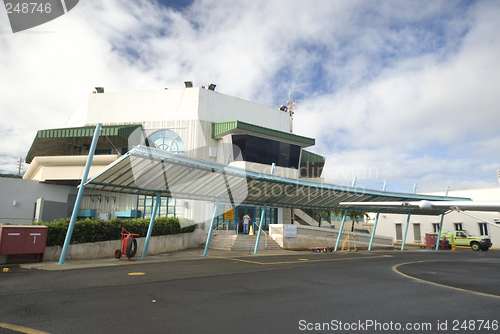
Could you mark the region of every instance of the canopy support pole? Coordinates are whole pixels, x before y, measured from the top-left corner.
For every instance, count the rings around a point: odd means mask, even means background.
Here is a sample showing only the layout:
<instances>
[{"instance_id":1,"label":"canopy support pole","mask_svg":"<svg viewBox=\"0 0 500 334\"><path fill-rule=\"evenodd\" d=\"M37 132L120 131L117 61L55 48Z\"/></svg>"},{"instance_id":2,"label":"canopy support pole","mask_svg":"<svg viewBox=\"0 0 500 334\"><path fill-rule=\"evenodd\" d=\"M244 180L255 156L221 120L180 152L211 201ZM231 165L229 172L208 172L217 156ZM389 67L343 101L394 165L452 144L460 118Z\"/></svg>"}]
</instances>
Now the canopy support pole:
<instances>
[{"instance_id":1,"label":"canopy support pole","mask_svg":"<svg viewBox=\"0 0 500 334\"><path fill-rule=\"evenodd\" d=\"M141 258L143 261L146 257L147 252L154 224L156 216L160 201L161 201L161 194L162 193L158 192L156 198L154 206L152 212L149 225L147 234L143 251Z\"/></svg>"},{"instance_id":2,"label":"canopy support pole","mask_svg":"<svg viewBox=\"0 0 500 334\"><path fill-rule=\"evenodd\" d=\"M338 247L341 237L345 222L348 211L349 210L345 210L344 213L341 224L340 228L336 242L335 248L334 251L336 252L338 248Z\"/></svg>"},{"instance_id":3,"label":"canopy support pole","mask_svg":"<svg viewBox=\"0 0 500 334\"><path fill-rule=\"evenodd\" d=\"M213 215L208 233L207 239L203 256L207 256L207 254L210 242L212 235L213 230L215 222L215 218L217 217L219 205L220 203L220 199L217 199L217 201L214 210Z\"/></svg>"},{"instance_id":4,"label":"canopy support pole","mask_svg":"<svg viewBox=\"0 0 500 334\"><path fill-rule=\"evenodd\" d=\"M254 250L254 254L257 254L258 252L258 246L259 246L262 229L262 227L264 224L266 216L267 207L267 203L264 203L264 205L262 209L261 216L259 224L259 230L257 236L257 238ZM272 163L270 174L274 174L275 167L275 163Z\"/></svg>"},{"instance_id":5,"label":"canopy support pole","mask_svg":"<svg viewBox=\"0 0 500 334\"><path fill-rule=\"evenodd\" d=\"M254 251L254 254L257 254L262 230L262 228L264 224L266 216L267 207L267 203L264 203L264 205L262 209L259 225L259 229L258 231L257 238Z\"/></svg>"},{"instance_id":6,"label":"canopy support pole","mask_svg":"<svg viewBox=\"0 0 500 334\"><path fill-rule=\"evenodd\" d=\"M338 248L339 243L341 239L344 226L348 210L345 210L344 213L341 224L336 243L334 251L336 252ZM354 177L351 187L354 187L356 183L357 177Z\"/></svg>"},{"instance_id":7,"label":"canopy support pole","mask_svg":"<svg viewBox=\"0 0 500 334\"><path fill-rule=\"evenodd\" d=\"M407 219L407 221L403 238L402 243L401 250L404 250L405 243L406 241L407 233L410 221L411 214L408 214ZM418 184L414 184L413 193L414 194L416 193L417 185Z\"/></svg>"},{"instance_id":8,"label":"canopy support pole","mask_svg":"<svg viewBox=\"0 0 500 334\"><path fill-rule=\"evenodd\" d=\"M72 235L74 227L83 195L87 179L93 158L94 154L101 128L101 123L98 123L95 129L94 134L86 164L74 206L72 214L66 235L65 240L58 264L59 265L65 264L65 260L67 252Z\"/></svg>"},{"instance_id":9,"label":"canopy support pole","mask_svg":"<svg viewBox=\"0 0 500 334\"><path fill-rule=\"evenodd\" d=\"M438 234L436 245L436 251L439 250L440 238L441 238L443 223L445 214L442 214L441 217L439 229ZM449 187L449 185L446 190L446 195L444 196L448 197Z\"/></svg>"},{"instance_id":10,"label":"canopy support pole","mask_svg":"<svg viewBox=\"0 0 500 334\"><path fill-rule=\"evenodd\" d=\"M379 211L376 216L376 217L373 229L371 236L369 245L368 250L369 251L371 251L372 246L374 237L376 230L380 213ZM384 181L383 187L382 191L385 191L387 185L387 181Z\"/></svg>"}]
</instances>

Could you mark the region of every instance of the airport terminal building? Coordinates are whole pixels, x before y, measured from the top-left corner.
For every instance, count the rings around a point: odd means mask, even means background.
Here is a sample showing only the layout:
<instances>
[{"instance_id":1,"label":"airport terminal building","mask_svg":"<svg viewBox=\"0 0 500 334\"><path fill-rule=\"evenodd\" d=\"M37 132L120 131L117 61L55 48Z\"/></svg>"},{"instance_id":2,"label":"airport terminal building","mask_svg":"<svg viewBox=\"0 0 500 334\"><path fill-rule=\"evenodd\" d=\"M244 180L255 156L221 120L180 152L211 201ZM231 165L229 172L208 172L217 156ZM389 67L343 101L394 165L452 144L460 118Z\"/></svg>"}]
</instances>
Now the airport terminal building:
<instances>
[{"instance_id":1,"label":"airport terminal building","mask_svg":"<svg viewBox=\"0 0 500 334\"><path fill-rule=\"evenodd\" d=\"M269 173L274 163L274 175L295 179L304 178L320 181L325 158L304 149L315 145L315 139L291 133L291 118L287 108L271 108L216 92L213 88L193 87L188 83L185 88L149 91L106 93L100 88L89 96L85 122L81 127L39 130L26 157L29 167L22 179L36 181L23 186L31 189L24 192L24 200L18 198L15 205L5 208L12 213L1 219L5 222L26 223L36 220L47 221L68 217L71 213L76 196L76 188L80 183L96 123L101 123L102 127L89 175L91 177L104 169L137 145L144 145L208 162L223 164L261 173ZM150 218L153 205L152 197L86 189L80 207L79 217L112 218ZM174 216L201 222L211 218L214 205L211 201L197 201L163 197L159 207L159 216ZM240 229L243 215L248 214L253 222L260 214L261 206L221 205L217 223L219 229L231 230ZM266 225L276 223L293 223L294 215L291 208L267 207ZM302 218L314 222L306 213L296 211ZM26 216L26 209L33 213L32 217ZM15 215L22 208L24 213ZM11 183L17 180L4 180Z\"/></svg>"},{"instance_id":2,"label":"airport terminal building","mask_svg":"<svg viewBox=\"0 0 500 334\"><path fill-rule=\"evenodd\" d=\"M155 216L184 218L197 223L214 222L217 231L236 235L243 233L243 216L249 216L251 224L263 219L263 228L282 248L295 249L308 248L311 239L331 237L337 250L342 233L351 229L351 224L344 225L348 210L370 212L365 208L340 206L340 202L366 201L464 200L464 198L365 190L323 183L322 174L325 158L308 150L315 145L315 139L292 133L292 113L289 107L272 108L216 92L214 87L194 87L187 81L184 88L148 91L105 93L102 87L89 95L88 104L81 127L38 130L26 158L29 167L21 180L0 178L2 189L10 189L0 193L0 223L30 224L33 220L47 222L71 216L90 151L96 126L101 127L89 173L90 185L85 187L77 218L125 219L144 218ZM393 247L394 229L399 225L381 223L376 237L368 234L355 236L359 242L370 249L373 242L381 247ZM416 214L417 210L402 208L382 209L382 213ZM343 213L342 223L331 221L331 216L320 215L331 210ZM417 211L432 220L443 212L435 209ZM286 225L294 224L302 230L287 238ZM297 234L304 234L299 242Z\"/></svg>"}]
</instances>

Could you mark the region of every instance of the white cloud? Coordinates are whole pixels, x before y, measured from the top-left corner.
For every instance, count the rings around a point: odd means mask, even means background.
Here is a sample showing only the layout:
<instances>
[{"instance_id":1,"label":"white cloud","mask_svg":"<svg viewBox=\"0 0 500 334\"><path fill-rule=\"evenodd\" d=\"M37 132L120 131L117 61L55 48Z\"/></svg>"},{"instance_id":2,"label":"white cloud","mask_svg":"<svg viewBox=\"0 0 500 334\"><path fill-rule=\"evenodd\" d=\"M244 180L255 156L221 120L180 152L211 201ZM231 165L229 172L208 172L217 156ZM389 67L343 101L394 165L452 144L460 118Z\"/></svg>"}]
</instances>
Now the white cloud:
<instances>
[{"instance_id":1,"label":"white cloud","mask_svg":"<svg viewBox=\"0 0 500 334\"><path fill-rule=\"evenodd\" d=\"M411 184L417 181L423 191L440 190L448 184L472 187L476 184L496 186L495 174L500 162L496 154L499 144L496 128L500 104L498 93L500 40L499 5L489 1L479 1L469 4L446 1L386 1L383 6L365 1L242 1L199 0L181 11L169 9L154 1L89 0L80 2L69 14L25 33L9 34L5 14L0 10L0 86L0 91L9 93L0 102L0 113L3 119L16 119L0 124L0 170L14 172L17 159L26 154L37 130L65 126L95 86L104 86L106 91L119 91L182 87L182 81L191 80L198 86L216 82L218 91L271 106L283 105L290 89L299 100L294 127L296 133L317 138L316 152L327 156L327 169L338 172L330 182L350 183L353 175L376 169L378 177L360 177L360 182L376 187L386 178L398 190L411 191Z\"/></svg>"}]
</instances>

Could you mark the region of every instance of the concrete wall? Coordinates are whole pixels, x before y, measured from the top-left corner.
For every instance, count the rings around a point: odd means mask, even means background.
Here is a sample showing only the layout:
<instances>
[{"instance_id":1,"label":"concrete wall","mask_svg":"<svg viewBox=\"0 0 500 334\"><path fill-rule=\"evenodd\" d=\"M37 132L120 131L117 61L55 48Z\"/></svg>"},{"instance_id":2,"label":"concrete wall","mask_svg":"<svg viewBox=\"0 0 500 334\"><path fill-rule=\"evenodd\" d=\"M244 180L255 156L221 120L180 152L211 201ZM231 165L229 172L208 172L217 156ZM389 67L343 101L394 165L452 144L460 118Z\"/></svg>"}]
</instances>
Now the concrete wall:
<instances>
[{"instance_id":1,"label":"concrete wall","mask_svg":"<svg viewBox=\"0 0 500 334\"><path fill-rule=\"evenodd\" d=\"M148 255L184 249L196 248L205 241L206 236L200 228L191 233L184 233L172 235L160 236L151 237L147 253ZM114 257L115 251L121 247L121 240L113 240L113 241L79 244L73 244L69 246L66 258L68 260L85 259L108 258ZM58 261L62 250L61 246L46 247L45 261ZM136 258L142 257L145 238L137 238L138 244L138 250Z\"/></svg>"},{"instance_id":2,"label":"concrete wall","mask_svg":"<svg viewBox=\"0 0 500 334\"><path fill-rule=\"evenodd\" d=\"M50 203L42 217L54 217L59 215L53 210L57 208L62 210L60 218L66 217L68 198L77 193L77 189L75 187L55 185L39 183L38 181L9 178L0 178L0 223L21 224L28 224L32 222L34 217L35 204L40 196Z\"/></svg>"},{"instance_id":3,"label":"concrete wall","mask_svg":"<svg viewBox=\"0 0 500 334\"><path fill-rule=\"evenodd\" d=\"M451 231L455 231L455 223L462 223L462 228L475 235L480 235L479 223L483 223L482 221L454 211L454 212L445 215L443 223L443 232ZM425 233L433 233L433 224L439 224L441 220L441 216L433 216L411 215L406 240L407 243L413 243L420 238L414 234L415 225L420 224L421 239L425 240ZM401 224L403 236L407 221L407 215L384 214L380 214L379 221L377 227L377 234L391 237L398 241L396 237L396 224ZM500 201L500 188L496 188L450 191L448 195L452 197L462 197L471 198L475 201ZM496 227L488 224L488 231L494 247L500 248L500 225ZM496 212L474 212L469 212L473 215L492 222L496 219L500 220L500 213ZM445 193L433 193L429 195L445 195Z\"/></svg>"},{"instance_id":4,"label":"concrete wall","mask_svg":"<svg viewBox=\"0 0 500 334\"><path fill-rule=\"evenodd\" d=\"M297 237L295 238L283 237L284 225L282 224L272 224L270 227L269 234L283 249L296 250L300 250L309 249L310 247L323 246L334 248L338 235L339 230L335 229L299 225L295 224L297 227ZM372 245L372 249L393 249L393 238L376 235ZM355 237L356 248L362 250L368 248L371 234L367 234L357 233ZM342 241L346 239L347 234L345 231L342 235L342 239L339 244L338 249L340 251L342 247Z\"/></svg>"},{"instance_id":5,"label":"concrete wall","mask_svg":"<svg viewBox=\"0 0 500 334\"><path fill-rule=\"evenodd\" d=\"M201 120L211 122L220 122L237 120L281 131L290 131L290 116L277 108L271 108L206 89L194 87L188 88L148 91L124 92L97 94L90 94L89 99L86 124L104 123L138 123L167 120L171 121L188 120Z\"/></svg>"},{"instance_id":6,"label":"concrete wall","mask_svg":"<svg viewBox=\"0 0 500 334\"><path fill-rule=\"evenodd\" d=\"M86 163L88 156L81 155L83 156L53 156L47 157L43 156L35 157L23 177L23 179L36 180L41 182L48 180L81 180L84 172ZM94 155L88 177L89 179L100 172L119 157L116 155Z\"/></svg>"}]
</instances>

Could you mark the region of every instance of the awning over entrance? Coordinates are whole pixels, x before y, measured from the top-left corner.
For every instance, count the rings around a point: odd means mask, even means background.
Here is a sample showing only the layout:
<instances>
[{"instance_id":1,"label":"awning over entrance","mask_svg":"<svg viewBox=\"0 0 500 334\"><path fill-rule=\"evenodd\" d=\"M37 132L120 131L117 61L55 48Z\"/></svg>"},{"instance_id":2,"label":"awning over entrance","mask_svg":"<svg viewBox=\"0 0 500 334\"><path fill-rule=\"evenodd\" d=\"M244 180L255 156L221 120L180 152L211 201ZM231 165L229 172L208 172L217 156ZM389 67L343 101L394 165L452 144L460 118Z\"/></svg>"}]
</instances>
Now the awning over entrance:
<instances>
[{"instance_id":1,"label":"awning over entrance","mask_svg":"<svg viewBox=\"0 0 500 334\"><path fill-rule=\"evenodd\" d=\"M341 202L363 202L418 201L422 200L435 201L462 201L471 199L377 191L330 184L318 183L303 180L291 179L248 171L233 167L199 160L146 147L136 147L130 151L91 179L85 185L86 189L91 189L142 195L171 197L181 199L189 199L233 204L264 205L282 207L326 210L373 211L373 209L338 205ZM412 213L422 215L439 215L447 210L438 208L429 210L407 207L380 208L379 212L405 214Z\"/></svg>"}]
</instances>

